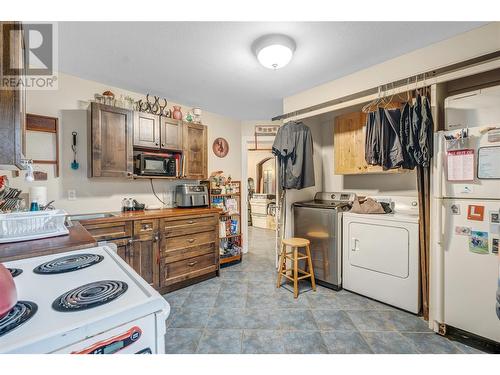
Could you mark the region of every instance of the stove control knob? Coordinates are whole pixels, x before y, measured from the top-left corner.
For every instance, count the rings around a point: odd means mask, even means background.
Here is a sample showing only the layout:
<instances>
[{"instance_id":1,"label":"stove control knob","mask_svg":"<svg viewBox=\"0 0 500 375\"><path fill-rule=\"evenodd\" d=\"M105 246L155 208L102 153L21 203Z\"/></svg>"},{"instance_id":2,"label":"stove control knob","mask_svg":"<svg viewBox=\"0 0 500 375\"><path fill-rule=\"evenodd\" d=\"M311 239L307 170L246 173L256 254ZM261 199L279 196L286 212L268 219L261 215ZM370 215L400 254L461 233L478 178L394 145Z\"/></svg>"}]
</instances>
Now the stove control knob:
<instances>
[{"instance_id":1,"label":"stove control knob","mask_svg":"<svg viewBox=\"0 0 500 375\"><path fill-rule=\"evenodd\" d=\"M331 194L331 199L335 199L336 197L336 195L335 194Z\"/></svg>"}]
</instances>

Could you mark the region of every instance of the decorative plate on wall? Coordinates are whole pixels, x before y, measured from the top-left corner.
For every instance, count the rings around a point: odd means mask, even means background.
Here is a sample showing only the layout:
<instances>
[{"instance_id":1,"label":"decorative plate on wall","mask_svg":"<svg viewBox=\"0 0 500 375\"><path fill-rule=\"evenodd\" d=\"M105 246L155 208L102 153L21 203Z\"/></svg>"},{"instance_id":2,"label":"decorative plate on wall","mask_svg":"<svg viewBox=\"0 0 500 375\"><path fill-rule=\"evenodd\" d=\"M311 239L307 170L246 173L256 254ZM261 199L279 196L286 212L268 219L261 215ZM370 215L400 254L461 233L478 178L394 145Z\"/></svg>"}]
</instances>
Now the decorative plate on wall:
<instances>
[{"instance_id":1,"label":"decorative plate on wall","mask_svg":"<svg viewBox=\"0 0 500 375\"><path fill-rule=\"evenodd\" d=\"M229 145L226 139L219 137L214 140L213 144L212 149L215 155L220 158L224 158L228 153L229 149Z\"/></svg>"}]
</instances>

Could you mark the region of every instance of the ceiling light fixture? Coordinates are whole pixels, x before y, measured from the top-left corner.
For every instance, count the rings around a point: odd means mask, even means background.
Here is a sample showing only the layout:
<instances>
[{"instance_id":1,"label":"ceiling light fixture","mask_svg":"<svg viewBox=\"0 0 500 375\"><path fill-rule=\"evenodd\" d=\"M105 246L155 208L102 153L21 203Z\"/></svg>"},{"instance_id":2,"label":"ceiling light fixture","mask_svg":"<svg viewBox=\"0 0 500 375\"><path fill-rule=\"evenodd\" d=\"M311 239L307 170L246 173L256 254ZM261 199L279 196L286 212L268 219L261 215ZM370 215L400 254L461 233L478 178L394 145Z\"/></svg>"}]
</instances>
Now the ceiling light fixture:
<instances>
[{"instance_id":1,"label":"ceiling light fixture","mask_svg":"<svg viewBox=\"0 0 500 375\"><path fill-rule=\"evenodd\" d=\"M277 70L287 65L291 60L296 46L294 40L286 35L276 34L266 35L258 39L254 42L253 49L256 56L260 63L267 68Z\"/></svg>"}]
</instances>

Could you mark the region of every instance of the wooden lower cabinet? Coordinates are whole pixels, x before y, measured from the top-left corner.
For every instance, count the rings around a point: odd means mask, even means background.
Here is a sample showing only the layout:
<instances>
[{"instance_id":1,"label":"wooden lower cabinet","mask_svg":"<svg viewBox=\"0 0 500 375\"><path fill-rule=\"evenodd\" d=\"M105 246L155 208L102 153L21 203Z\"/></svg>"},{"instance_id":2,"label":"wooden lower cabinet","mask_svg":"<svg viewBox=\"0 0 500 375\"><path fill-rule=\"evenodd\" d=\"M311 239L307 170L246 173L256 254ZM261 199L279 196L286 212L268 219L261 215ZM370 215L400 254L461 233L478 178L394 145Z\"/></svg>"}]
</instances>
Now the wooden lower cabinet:
<instances>
[{"instance_id":1,"label":"wooden lower cabinet","mask_svg":"<svg viewBox=\"0 0 500 375\"><path fill-rule=\"evenodd\" d=\"M214 215L172 219L169 218L160 220L160 227L162 231L162 237L160 245L160 262L161 266L160 277L160 289L166 291L170 291L186 284L190 279L194 281L199 278L206 275L214 275L218 273L219 267L218 228L218 214Z\"/></svg>"},{"instance_id":2,"label":"wooden lower cabinet","mask_svg":"<svg viewBox=\"0 0 500 375\"><path fill-rule=\"evenodd\" d=\"M218 213L208 215L186 216L100 223L81 223L97 240L111 242L117 246L118 255L128 263L147 282L162 293L174 290L201 279L216 276L219 268L218 227Z\"/></svg>"},{"instance_id":3,"label":"wooden lower cabinet","mask_svg":"<svg viewBox=\"0 0 500 375\"><path fill-rule=\"evenodd\" d=\"M134 239L132 245L129 250L130 254L130 259L128 262L137 273L152 286L157 288L159 284L158 276L159 274L158 242L156 237L148 238Z\"/></svg>"}]
</instances>

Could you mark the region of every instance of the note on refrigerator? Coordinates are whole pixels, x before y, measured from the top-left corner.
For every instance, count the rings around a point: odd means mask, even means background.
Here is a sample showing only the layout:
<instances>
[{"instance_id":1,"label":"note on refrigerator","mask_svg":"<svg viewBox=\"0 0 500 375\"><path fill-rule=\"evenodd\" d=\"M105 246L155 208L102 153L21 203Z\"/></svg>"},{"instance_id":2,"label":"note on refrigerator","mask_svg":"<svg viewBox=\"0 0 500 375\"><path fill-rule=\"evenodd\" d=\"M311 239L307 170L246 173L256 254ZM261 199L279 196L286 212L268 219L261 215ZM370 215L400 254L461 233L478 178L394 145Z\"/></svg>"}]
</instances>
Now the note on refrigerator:
<instances>
[{"instance_id":1,"label":"note on refrigerator","mask_svg":"<svg viewBox=\"0 0 500 375\"><path fill-rule=\"evenodd\" d=\"M483 147L479 149L478 154L478 179L500 179L500 146L495 146L493 147Z\"/></svg>"},{"instance_id":2,"label":"note on refrigerator","mask_svg":"<svg viewBox=\"0 0 500 375\"><path fill-rule=\"evenodd\" d=\"M462 150L451 150L447 152L447 177L448 181L474 181L474 149L464 149Z\"/></svg>"}]
</instances>

